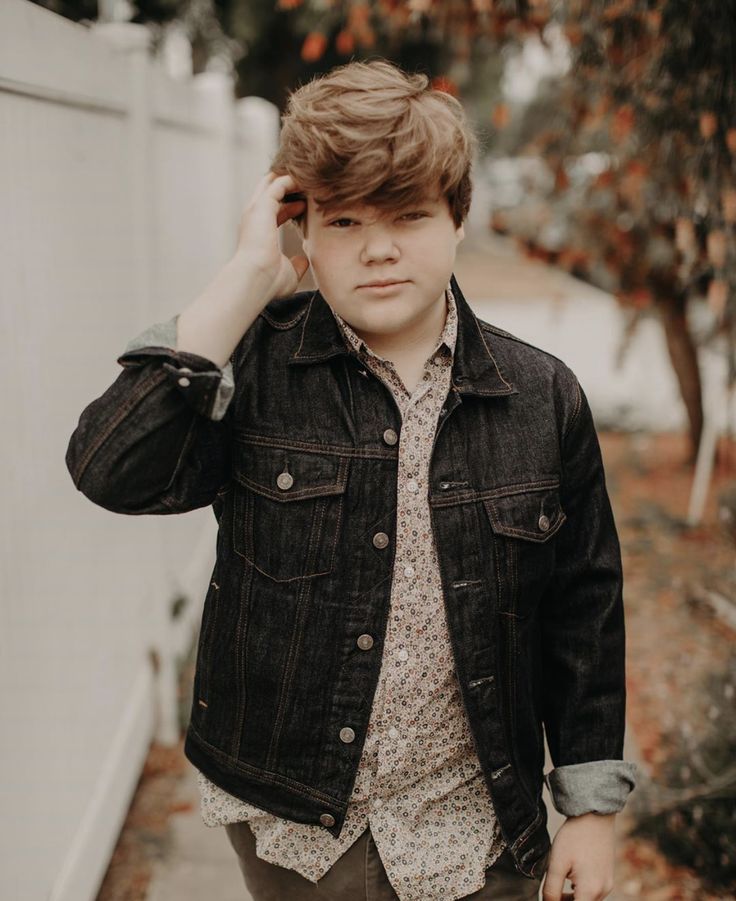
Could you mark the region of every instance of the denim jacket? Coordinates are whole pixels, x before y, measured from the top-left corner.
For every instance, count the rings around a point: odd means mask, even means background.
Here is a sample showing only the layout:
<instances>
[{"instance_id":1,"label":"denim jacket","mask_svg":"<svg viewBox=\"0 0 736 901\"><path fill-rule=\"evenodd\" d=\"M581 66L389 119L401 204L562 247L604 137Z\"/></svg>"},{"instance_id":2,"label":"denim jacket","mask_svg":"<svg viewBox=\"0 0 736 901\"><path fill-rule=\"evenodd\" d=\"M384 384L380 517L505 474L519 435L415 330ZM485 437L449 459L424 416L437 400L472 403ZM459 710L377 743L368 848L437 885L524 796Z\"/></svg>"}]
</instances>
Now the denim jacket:
<instances>
[{"instance_id":1,"label":"denim jacket","mask_svg":"<svg viewBox=\"0 0 736 901\"><path fill-rule=\"evenodd\" d=\"M123 368L114 382L82 411L65 456L75 486L95 504L122 514L173 514L211 505L218 523L217 554L202 617L185 754L207 777L227 791L284 818L318 825L339 836L361 754L379 673L388 613L394 553L399 411L389 389L362 365L318 290L273 299L250 326L222 370L203 356L175 349L175 341L132 342L118 360ZM450 283L458 304L458 333L450 387L437 427L430 464L428 498L457 677L478 756L506 842L520 872L537 877L545 866L550 843L542 786L546 780L556 809L568 816L619 811L635 784L636 766L622 759L625 724L625 642L621 555L591 411L577 378L561 360L476 317L453 276ZM554 768L543 775L545 732ZM356 733L349 745L339 739L346 725ZM368 651L356 644L367 633L374 639Z\"/></svg>"}]
</instances>

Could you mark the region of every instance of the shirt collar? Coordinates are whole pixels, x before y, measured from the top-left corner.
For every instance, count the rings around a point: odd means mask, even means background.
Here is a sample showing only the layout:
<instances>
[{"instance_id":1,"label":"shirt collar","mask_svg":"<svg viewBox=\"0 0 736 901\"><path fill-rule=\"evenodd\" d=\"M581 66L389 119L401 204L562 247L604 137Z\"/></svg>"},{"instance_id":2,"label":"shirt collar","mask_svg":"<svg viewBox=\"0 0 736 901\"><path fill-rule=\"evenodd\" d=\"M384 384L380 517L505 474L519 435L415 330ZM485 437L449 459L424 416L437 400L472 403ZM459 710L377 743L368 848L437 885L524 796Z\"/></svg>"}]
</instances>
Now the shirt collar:
<instances>
[{"instance_id":1,"label":"shirt collar","mask_svg":"<svg viewBox=\"0 0 736 901\"><path fill-rule=\"evenodd\" d=\"M430 358L441 348L452 357L456 346L458 317L456 301L449 283L445 290L446 306L446 319L443 329L431 354ZM364 340L358 336L352 327L330 306L332 312L347 343L359 353L371 356L378 360L386 362L383 358L374 353Z\"/></svg>"}]
</instances>

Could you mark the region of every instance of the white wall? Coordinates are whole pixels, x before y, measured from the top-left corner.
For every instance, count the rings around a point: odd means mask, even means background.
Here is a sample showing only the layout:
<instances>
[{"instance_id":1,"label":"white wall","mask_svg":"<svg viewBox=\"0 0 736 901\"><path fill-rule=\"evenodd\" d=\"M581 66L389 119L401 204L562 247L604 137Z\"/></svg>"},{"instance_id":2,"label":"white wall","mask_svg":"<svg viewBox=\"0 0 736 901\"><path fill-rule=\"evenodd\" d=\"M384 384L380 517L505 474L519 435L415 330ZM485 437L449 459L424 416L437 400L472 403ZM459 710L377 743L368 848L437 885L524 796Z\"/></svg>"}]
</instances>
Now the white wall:
<instances>
[{"instance_id":1,"label":"white wall","mask_svg":"<svg viewBox=\"0 0 736 901\"><path fill-rule=\"evenodd\" d=\"M234 250L241 208L255 179L266 170L278 138L278 111L258 98L235 102L228 77L215 72L176 82L149 61L147 29L126 23L88 29L23 0L4 0L0 5L0 306L3 351L0 362L4 401L0 467L3 473L0 574L0 897L19 901L85 901L96 896L152 736L167 742L176 738L173 656L186 648L198 621L214 555L215 520L209 508L178 517L125 517L97 508L74 488L63 457L83 406L103 392L121 370L115 360L131 336L182 309L206 284ZM168 605L179 590L190 599L183 617L172 622ZM164 665L157 676L150 662L154 649Z\"/></svg>"}]
</instances>

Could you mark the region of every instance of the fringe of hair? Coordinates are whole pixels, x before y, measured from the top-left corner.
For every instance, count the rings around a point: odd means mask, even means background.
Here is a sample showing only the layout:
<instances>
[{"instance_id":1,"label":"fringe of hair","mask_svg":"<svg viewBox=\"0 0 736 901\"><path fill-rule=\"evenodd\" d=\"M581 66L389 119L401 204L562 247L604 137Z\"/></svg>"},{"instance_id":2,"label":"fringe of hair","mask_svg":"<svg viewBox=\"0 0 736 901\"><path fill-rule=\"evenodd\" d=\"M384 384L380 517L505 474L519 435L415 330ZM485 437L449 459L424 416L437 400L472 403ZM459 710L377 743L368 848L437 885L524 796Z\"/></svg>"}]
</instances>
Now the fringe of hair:
<instances>
[{"instance_id":1,"label":"fringe of hair","mask_svg":"<svg viewBox=\"0 0 736 901\"><path fill-rule=\"evenodd\" d=\"M352 61L308 82L290 94L282 123L280 147L270 167L277 175L291 174L300 190L313 196L318 207L327 215L338 209L361 203L383 210L406 207L426 199L427 191L437 190L446 197L456 228L467 218L472 192L471 167L478 140L469 125L462 104L449 93L432 89L426 73L408 74L387 60ZM302 228L304 215L296 220Z\"/></svg>"}]
</instances>

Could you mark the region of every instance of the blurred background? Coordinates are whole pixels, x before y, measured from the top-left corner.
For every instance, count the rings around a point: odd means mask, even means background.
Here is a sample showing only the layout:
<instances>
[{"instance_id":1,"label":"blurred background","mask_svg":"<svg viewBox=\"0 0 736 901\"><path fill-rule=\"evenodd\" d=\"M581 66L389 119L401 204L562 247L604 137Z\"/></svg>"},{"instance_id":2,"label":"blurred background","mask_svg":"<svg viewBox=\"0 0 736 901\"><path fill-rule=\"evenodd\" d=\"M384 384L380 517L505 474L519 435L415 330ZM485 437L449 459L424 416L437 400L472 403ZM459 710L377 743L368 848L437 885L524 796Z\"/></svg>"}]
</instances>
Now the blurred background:
<instances>
[{"instance_id":1,"label":"blurred background","mask_svg":"<svg viewBox=\"0 0 736 901\"><path fill-rule=\"evenodd\" d=\"M618 819L615 899L731 899L736 897L736 467L733 391L736 354L736 0L119 0L2 0L0 15L0 265L6 394L5 471L0 613L1 737L0 897L17 901L153 901L245 898L237 863L224 834L201 823L193 769L182 755L201 606L214 557L215 519L207 509L181 517L115 517L75 491L63 460L81 409L114 381L127 339L188 305L233 253L241 210L277 148L280 117L290 89L342 62L382 56L431 77L434 86L461 99L480 138L472 209L454 273L477 315L562 358L578 376L593 407L624 554L627 627L627 758L638 762L642 779ZM546 797L552 835L561 821ZM294 228L282 239L297 252Z\"/></svg>"}]
</instances>

